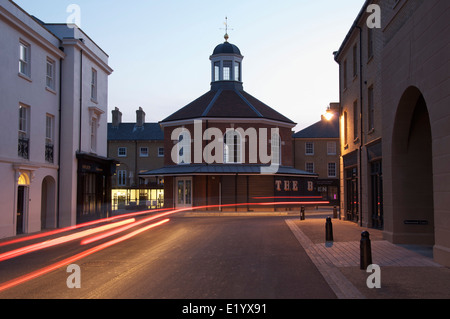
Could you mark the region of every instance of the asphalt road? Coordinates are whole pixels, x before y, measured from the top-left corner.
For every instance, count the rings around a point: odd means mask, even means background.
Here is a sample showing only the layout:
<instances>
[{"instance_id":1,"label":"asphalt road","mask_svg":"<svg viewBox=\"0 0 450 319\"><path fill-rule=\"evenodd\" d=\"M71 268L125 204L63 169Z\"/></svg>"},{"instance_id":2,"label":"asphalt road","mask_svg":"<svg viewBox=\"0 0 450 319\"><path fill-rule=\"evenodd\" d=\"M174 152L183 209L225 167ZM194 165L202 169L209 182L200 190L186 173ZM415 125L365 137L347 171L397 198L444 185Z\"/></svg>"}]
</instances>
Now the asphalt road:
<instances>
[{"instance_id":1,"label":"asphalt road","mask_svg":"<svg viewBox=\"0 0 450 319\"><path fill-rule=\"evenodd\" d=\"M74 262L80 267L80 278L81 288L68 288L67 281L70 274L65 266L19 285L0 292L0 299L18 298L27 299L199 299L334 299L335 295L285 223L286 216L276 217L172 217L168 223ZM97 244L92 244L88 247L80 246L78 240L66 244L21 256L13 259L0 262L0 284L78 253Z\"/></svg>"}]
</instances>

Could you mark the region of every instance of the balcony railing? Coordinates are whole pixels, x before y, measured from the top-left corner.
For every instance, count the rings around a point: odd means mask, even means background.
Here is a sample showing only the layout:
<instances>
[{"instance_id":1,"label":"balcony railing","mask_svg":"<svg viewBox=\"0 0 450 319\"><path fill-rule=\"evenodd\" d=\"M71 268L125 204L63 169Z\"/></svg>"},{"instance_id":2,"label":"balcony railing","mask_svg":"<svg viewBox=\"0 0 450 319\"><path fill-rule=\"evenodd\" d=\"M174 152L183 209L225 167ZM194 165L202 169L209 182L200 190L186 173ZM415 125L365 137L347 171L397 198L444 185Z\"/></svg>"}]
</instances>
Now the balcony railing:
<instances>
[{"instance_id":1,"label":"balcony railing","mask_svg":"<svg viewBox=\"0 0 450 319\"><path fill-rule=\"evenodd\" d=\"M45 147L45 160L50 163L53 163L54 161L54 145L52 144L46 144Z\"/></svg>"},{"instance_id":2,"label":"balcony railing","mask_svg":"<svg viewBox=\"0 0 450 319\"><path fill-rule=\"evenodd\" d=\"M18 156L21 157L25 159L29 159L29 139L27 138L19 138L18 143Z\"/></svg>"}]
</instances>

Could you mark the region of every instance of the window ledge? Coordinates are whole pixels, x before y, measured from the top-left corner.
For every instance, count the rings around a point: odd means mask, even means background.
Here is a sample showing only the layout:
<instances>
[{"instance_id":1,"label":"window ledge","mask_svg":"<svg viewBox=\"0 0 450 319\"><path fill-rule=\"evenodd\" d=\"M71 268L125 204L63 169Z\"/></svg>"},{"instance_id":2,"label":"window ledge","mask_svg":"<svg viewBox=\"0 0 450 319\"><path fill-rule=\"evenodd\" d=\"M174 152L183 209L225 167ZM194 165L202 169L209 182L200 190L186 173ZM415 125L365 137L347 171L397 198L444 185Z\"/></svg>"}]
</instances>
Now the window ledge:
<instances>
[{"instance_id":1,"label":"window ledge","mask_svg":"<svg viewBox=\"0 0 450 319\"><path fill-rule=\"evenodd\" d=\"M55 90L47 86L46 87L45 89L47 89L45 90L51 93L56 95L57 93Z\"/></svg>"},{"instance_id":2,"label":"window ledge","mask_svg":"<svg viewBox=\"0 0 450 319\"><path fill-rule=\"evenodd\" d=\"M18 76L30 82L32 82L32 81L31 77L27 75L20 72L19 71Z\"/></svg>"}]
</instances>

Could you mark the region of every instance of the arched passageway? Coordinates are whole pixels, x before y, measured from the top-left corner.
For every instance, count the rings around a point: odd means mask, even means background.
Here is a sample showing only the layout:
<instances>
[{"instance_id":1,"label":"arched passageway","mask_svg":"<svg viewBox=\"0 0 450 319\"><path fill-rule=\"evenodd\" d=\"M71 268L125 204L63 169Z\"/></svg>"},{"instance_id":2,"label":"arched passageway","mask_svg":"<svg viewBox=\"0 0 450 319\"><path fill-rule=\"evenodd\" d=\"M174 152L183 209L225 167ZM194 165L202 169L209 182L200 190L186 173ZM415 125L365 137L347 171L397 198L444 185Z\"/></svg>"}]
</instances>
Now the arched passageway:
<instances>
[{"instance_id":1,"label":"arched passageway","mask_svg":"<svg viewBox=\"0 0 450 319\"><path fill-rule=\"evenodd\" d=\"M423 95L416 87L410 87L404 93L399 103L395 120L392 142L392 167L393 223L394 241L399 243L434 245L434 214L433 191L432 144L432 133L427 105Z\"/></svg>"}]
</instances>

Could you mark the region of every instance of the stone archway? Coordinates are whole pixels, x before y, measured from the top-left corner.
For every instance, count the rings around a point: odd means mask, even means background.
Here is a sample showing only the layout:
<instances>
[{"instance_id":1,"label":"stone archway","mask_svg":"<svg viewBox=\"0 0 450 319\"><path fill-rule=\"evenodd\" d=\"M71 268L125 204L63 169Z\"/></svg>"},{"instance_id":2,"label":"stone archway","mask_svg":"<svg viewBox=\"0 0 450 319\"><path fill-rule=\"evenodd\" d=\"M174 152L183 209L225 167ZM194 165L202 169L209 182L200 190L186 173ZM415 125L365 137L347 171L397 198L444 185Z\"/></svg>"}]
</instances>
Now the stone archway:
<instances>
[{"instance_id":1,"label":"stone archway","mask_svg":"<svg viewBox=\"0 0 450 319\"><path fill-rule=\"evenodd\" d=\"M41 194L41 229L52 228L56 228L56 185L55 181L52 176L48 176L43 179L42 183Z\"/></svg>"},{"instance_id":2,"label":"stone archway","mask_svg":"<svg viewBox=\"0 0 450 319\"><path fill-rule=\"evenodd\" d=\"M392 190L393 216L393 241L396 243L430 245L434 245L434 213L433 190L432 143L432 135L430 121L426 102L420 90L415 87L410 87L404 93L399 103L394 124L392 143Z\"/></svg>"}]
</instances>

